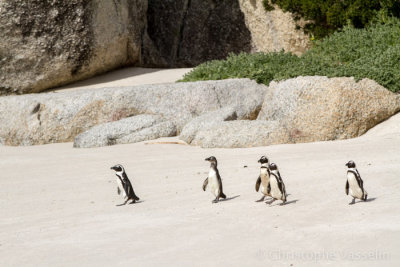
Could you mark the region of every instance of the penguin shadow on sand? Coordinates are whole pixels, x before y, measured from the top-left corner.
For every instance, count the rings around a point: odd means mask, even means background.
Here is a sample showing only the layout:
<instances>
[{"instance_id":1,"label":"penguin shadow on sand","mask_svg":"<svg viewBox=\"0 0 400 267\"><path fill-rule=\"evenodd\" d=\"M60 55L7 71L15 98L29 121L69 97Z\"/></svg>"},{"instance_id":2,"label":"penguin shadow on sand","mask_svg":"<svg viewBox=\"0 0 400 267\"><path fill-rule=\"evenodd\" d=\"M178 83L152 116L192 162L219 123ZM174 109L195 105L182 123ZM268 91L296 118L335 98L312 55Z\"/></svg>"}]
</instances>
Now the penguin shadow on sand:
<instances>
[{"instance_id":1,"label":"penguin shadow on sand","mask_svg":"<svg viewBox=\"0 0 400 267\"><path fill-rule=\"evenodd\" d=\"M118 207L124 206L128 204L128 205L135 204L139 204L144 202L144 200L138 200L140 201L126 203L126 202L119 204L115 205Z\"/></svg>"},{"instance_id":2,"label":"penguin shadow on sand","mask_svg":"<svg viewBox=\"0 0 400 267\"><path fill-rule=\"evenodd\" d=\"M288 201L284 203L278 203L271 205L269 205L269 207L278 206L285 206L291 204L296 204L299 200L298 199L294 200ZM267 201L266 204L268 205Z\"/></svg>"},{"instance_id":3,"label":"penguin shadow on sand","mask_svg":"<svg viewBox=\"0 0 400 267\"><path fill-rule=\"evenodd\" d=\"M300 200L298 199L292 200L280 203L276 203L276 202L273 204L268 204L273 200L271 199L267 199L270 201L265 201L265 204L269 205L269 207L278 206L285 206L291 204L295 204ZM285 196L289 196L292 194L288 194Z\"/></svg>"},{"instance_id":4,"label":"penguin shadow on sand","mask_svg":"<svg viewBox=\"0 0 400 267\"><path fill-rule=\"evenodd\" d=\"M219 202L223 202L232 200L236 198L240 197L240 195L235 195L237 196L229 197L228 197L224 199L220 199Z\"/></svg>"},{"instance_id":5,"label":"penguin shadow on sand","mask_svg":"<svg viewBox=\"0 0 400 267\"><path fill-rule=\"evenodd\" d=\"M355 205L353 204L363 203L375 201L377 198L375 197L373 198L369 198L364 201L365 200L359 200L352 202L349 203L349 205Z\"/></svg>"}]
</instances>

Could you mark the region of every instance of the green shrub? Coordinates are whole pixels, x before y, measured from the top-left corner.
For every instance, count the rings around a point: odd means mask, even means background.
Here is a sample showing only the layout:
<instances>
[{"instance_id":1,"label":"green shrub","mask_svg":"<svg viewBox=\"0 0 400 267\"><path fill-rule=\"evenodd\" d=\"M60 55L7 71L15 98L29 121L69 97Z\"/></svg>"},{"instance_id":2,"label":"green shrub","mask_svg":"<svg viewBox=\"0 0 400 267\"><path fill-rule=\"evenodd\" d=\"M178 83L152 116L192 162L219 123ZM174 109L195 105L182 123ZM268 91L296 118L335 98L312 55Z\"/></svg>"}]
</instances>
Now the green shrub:
<instances>
[{"instance_id":1,"label":"green shrub","mask_svg":"<svg viewBox=\"0 0 400 267\"><path fill-rule=\"evenodd\" d=\"M274 7L270 4L268 0L263 0L263 4L264 8L266 11L270 11L274 10Z\"/></svg>"},{"instance_id":2,"label":"green shrub","mask_svg":"<svg viewBox=\"0 0 400 267\"><path fill-rule=\"evenodd\" d=\"M297 18L301 17L307 20L310 20L310 23L306 24L305 31L312 34L318 39L332 33L337 30L349 24L357 28L364 28L369 22L375 18L378 12L382 12L392 16L399 17L400 13L400 1L396 0L373 0L369 1L361 0L269 0L264 0L264 6L267 11L271 11L271 6L269 2L277 5L285 11L289 11L294 14Z\"/></svg>"},{"instance_id":3,"label":"green shrub","mask_svg":"<svg viewBox=\"0 0 400 267\"><path fill-rule=\"evenodd\" d=\"M200 65L184 76L182 81L215 80L231 78L249 78L268 85L270 81L286 79L301 76L308 76L319 75L333 77L353 76L358 80L364 78L369 78L376 81L383 86L394 92L400 92L400 21L396 19L390 19L384 24L375 24L363 29L357 29L347 26L341 31L314 43L313 47L303 55L299 57L290 53L281 52L231 55L225 60L210 61Z\"/></svg>"}]
</instances>

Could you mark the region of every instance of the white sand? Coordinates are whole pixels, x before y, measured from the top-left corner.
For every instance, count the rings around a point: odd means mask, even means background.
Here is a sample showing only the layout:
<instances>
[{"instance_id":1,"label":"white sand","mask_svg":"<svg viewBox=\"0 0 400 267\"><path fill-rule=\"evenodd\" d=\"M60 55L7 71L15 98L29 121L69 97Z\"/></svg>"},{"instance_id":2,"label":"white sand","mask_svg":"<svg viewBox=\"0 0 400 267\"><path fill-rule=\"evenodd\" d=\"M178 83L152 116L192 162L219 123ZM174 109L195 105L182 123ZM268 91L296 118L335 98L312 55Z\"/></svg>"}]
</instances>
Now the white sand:
<instances>
[{"instance_id":1,"label":"white sand","mask_svg":"<svg viewBox=\"0 0 400 267\"><path fill-rule=\"evenodd\" d=\"M353 140L239 149L204 149L183 145L142 143L90 149L73 149L71 143L26 147L0 147L0 266L225 266L309 266L313 265L348 266L400 266L400 132L397 127L398 115L383 124L384 128ZM253 202L262 196L253 189L259 170L258 158L266 153L279 167L287 188L289 205L283 206ZM362 176L371 201L350 206L351 197L345 195L345 163L351 159L355 161ZM203 192L201 188L208 171L208 163L203 160L211 154L217 157L225 191L230 200L211 205L213 195L209 192ZM118 207L122 200L117 194L115 176L109 168L117 162L124 165L138 195L143 201L137 204ZM161 140L176 141L176 137Z\"/></svg>"},{"instance_id":2,"label":"white sand","mask_svg":"<svg viewBox=\"0 0 400 267\"><path fill-rule=\"evenodd\" d=\"M57 88L55 89L60 90L71 90L93 88L100 88L116 86L132 86L146 84L154 84L174 82L182 78L184 74L188 73L193 68L168 69L146 68L140 68L132 67L118 70L112 71L103 75L98 76L85 80L81 81L68 85Z\"/></svg>"}]
</instances>

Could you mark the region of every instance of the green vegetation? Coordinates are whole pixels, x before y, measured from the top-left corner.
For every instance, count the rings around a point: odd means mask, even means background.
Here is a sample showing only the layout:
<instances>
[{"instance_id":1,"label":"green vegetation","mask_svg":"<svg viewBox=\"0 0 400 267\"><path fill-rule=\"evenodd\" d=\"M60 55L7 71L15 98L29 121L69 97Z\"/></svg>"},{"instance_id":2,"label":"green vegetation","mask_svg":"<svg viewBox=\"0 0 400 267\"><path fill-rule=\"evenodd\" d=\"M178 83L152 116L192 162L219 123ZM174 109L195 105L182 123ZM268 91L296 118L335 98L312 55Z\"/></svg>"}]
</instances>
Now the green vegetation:
<instances>
[{"instance_id":1,"label":"green vegetation","mask_svg":"<svg viewBox=\"0 0 400 267\"><path fill-rule=\"evenodd\" d=\"M400 92L400 20L390 18L384 24L378 23L370 26L365 29L356 29L347 25L341 32L337 32L319 41L315 41L313 48L300 57L292 54L283 52L230 55L226 60L216 60L201 64L185 76L182 81L215 80L233 78L249 78L268 85L271 80L281 80L301 76L308 76L319 75L333 77L352 76L356 79L369 78L376 81L383 86L394 92Z\"/></svg>"},{"instance_id":2,"label":"green vegetation","mask_svg":"<svg viewBox=\"0 0 400 267\"><path fill-rule=\"evenodd\" d=\"M263 3L266 10L269 11L273 9L271 3L277 5L285 11L288 11L294 14L296 19L303 18L312 21L307 24L304 30L309 33L311 33L318 39L332 33L337 30L342 28L347 25L351 25L357 28L363 28L379 14L377 13L398 17L400 16L400 1L396 0L372 0L368 1L362 0L269 0L264 0Z\"/></svg>"}]
</instances>

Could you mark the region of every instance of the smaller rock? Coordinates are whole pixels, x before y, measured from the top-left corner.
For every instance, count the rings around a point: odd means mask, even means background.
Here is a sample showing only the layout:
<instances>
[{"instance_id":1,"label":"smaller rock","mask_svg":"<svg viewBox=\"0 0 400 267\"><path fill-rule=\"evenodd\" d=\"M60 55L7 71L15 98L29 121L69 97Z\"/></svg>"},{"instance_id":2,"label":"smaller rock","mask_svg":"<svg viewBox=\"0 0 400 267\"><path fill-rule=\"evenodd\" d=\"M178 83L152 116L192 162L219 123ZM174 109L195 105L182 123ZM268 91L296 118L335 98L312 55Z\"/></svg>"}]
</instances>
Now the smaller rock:
<instances>
[{"instance_id":1,"label":"smaller rock","mask_svg":"<svg viewBox=\"0 0 400 267\"><path fill-rule=\"evenodd\" d=\"M177 130L176 125L170 121L166 121L144 129L124 136L116 141L117 144L119 144L134 143L143 141L156 139L162 137L169 137L176 136Z\"/></svg>"},{"instance_id":2,"label":"smaller rock","mask_svg":"<svg viewBox=\"0 0 400 267\"><path fill-rule=\"evenodd\" d=\"M265 146L284 143L291 143L290 138L286 131L282 128L278 122L274 121L263 121L257 120L253 121L247 120L239 120L237 121L224 121L206 130L202 130L197 133L191 144L200 146L206 148L213 148L217 147L224 148L235 148L246 147Z\"/></svg>"},{"instance_id":3,"label":"smaller rock","mask_svg":"<svg viewBox=\"0 0 400 267\"><path fill-rule=\"evenodd\" d=\"M195 118L185 125L179 137L182 140L190 144L195 137L197 132L201 130L206 130L210 128L219 124L224 121L236 120L237 116L236 111L234 107L227 107L215 111L209 112L205 114Z\"/></svg>"},{"instance_id":4,"label":"smaller rock","mask_svg":"<svg viewBox=\"0 0 400 267\"><path fill-rule=\"evenodd\" d=\"M147 140L155 138L143 139L146 133L147 132L142 132L164 121L163 117L155 115L139 115L113 122L101 124L93 127L87 131L75 137L74 143L74 147L81 148L98 147L112 145L122 142L129 143L129 136L134 133L139 134L140 132L143 137L140 141ZM155 137L154 130L149 130L150 137ZM136 139L132 138L132 142L135 142Z\"/></svg>"}]
</instances>

